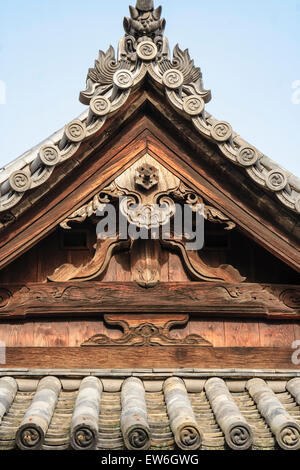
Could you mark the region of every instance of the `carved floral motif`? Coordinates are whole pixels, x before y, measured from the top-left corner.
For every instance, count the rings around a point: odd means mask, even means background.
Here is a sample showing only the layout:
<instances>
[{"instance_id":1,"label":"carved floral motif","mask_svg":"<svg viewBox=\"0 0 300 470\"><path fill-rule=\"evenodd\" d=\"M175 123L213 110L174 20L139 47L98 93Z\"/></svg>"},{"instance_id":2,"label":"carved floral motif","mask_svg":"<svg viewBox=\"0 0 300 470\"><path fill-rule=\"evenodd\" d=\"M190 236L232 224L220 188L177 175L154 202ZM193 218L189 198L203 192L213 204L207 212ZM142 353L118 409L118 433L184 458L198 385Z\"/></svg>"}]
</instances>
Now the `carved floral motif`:
<instances>
[{"instance_id":1,"label":"carved floral motif","mask_svg":"<svg viewBox=\"0 0 300 470\"><path fill-rule=\"evenodd\" d=\"M135 176L135 183L140 186L147 190L148 190L157 185L159 181L159 174L158 169L154 166L150 164L144 164L137 168Z\"/></svg>"}]
</instances>

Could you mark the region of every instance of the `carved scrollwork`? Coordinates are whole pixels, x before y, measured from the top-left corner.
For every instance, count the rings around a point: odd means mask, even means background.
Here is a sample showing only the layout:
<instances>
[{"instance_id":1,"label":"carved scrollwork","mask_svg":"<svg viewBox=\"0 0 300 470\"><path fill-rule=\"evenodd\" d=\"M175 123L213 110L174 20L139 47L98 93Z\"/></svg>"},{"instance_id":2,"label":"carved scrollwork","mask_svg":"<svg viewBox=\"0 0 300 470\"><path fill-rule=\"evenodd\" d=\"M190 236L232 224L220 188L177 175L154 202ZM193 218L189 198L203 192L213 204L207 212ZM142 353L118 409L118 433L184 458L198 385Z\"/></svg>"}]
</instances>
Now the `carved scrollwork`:
<instances>
[{"instance_id":1,"label":"carved scrollwork","mask_svg":"<svg viewBox=\"0 0 300 470\"><path fill-rule=\"evenodd\" d=\"M118 251L129 249L130 245L130 241L119 240L119 234L114 237L103 240L98 240L93 258L86 264L78 267L71 264L65 264L56 269L52 275L48 277L48 280L54 282L65 282L71 280L71 279L83 281L87 281L98 278L104 273L107 268L114 253Z\"/></svg>"},{"instance_id":2,"label":"carved scrollwork","mask_svg":"<svg viewBox=\"0 0 300 470\"><path fill-rule=\"evenodd\" d=\"M119 69L120 65L115 57L115 52L114 47L110 46L106 53L99 51L99 55L97 60L95 62L95 67L88 70L88 79L95 83L99 83L103 85L111 85L113 76L115 72Z\"/></svg>"},{"instance_id":3,"label":"carved scrollwork","mask_svg":"<svg viewBox=\"0 0 300 470\"><path fill-rule=\"evenodd\" d=\"M245 282L246 278L242 276L237 269L230 265L222 265L217 268L212 267L206 264L198 253L197 251L188 251L185 246L187 241L183 240L169 239L171 240L164 240L161 242L163 247L178 252L181 256L184 265L191 277L197 280L210 281L210 282L223 281L231 283Z\"/></svg>"},{"instance_id":4,"label":"carved scrollwork","mask_svg":"<svg viewBox=\"0 0 300 470\"><path fill-rule=\"evenodd\" d=\"M203 217L210 222L224 224L224 230L232 230L236 224L218 209L204 203L203 199L171 173L152 157L148 153L120 175L89 202L69 216L61 225L65 229L69 229L72 222L83 222L89 217L99 214L98 209L105 209L106 204L113 203L115 208L125 217L130 228L126 236L128 240L120 242L118 238L108 238L107 233L103 242L100 234L94 256L86 265L78 267L67 264L60 267L49 277L49 281L65 282L72 279L89 280L97 278L104 273L116 249L126 249L130 251L132 280L144 288L154 287L160 282L161 268L159 261L162 256L162 248L178 251L182 258L183 263L187 271L193 279L209 281L243 282L245 280L233 266L225 265L215 268L208 266L197 252L187 252L187 238L181 241L181 235L174 234L176 228L171 224L179 206L188 205L194 213ZM138 243L133 234L133 227L149 232L156 231L154 239L152 235ZM163 227L167 230L167 238L162 236Z\"/></svg>"},{"instance_id":5,"label":"carved scrollwork","mask_svg":"<svg viewBox=\"0 0 300 470\"><path fill-rule=\"evenodd\" d=\"M0 309L5 308L8 304L12 296L11 292L6 289L2 288L0 288Z\"/></svg>"},{"instance_id":6,"label":"carved scrollwork","mask_svg":"<svg viewBox=\"0 0 300 470\"><path fill-rule=\"evenodd\" d=\"M280 299L287 307L300 310L300 290L292 289L287 289L280 294Z\"/></svg>"},{"instance_id":7,"label":"carved scrollwork","mask_svg":"<svg viewBox=\"0 0 300 470\"><path fill-rule=\"evenodd\" d=\"M175 215L176 209L174 201L167 196L161 197L158 204L139 204L133 196L129 196L122 199L120 203L120 210L127 219L129 223L138 227L148 229L158 228L164 225Z\"/></svg>"},{"instance_id":8,"label":"carved scrollwork","mask_svg":"<svg viewBox=\"0 0 300 470\"><path fill-rule=\"evenodd\" d=\"M122 337L117 340L105 335L96 335L84 342L81 346L122 347L133 346L137 347L146 346L152 347L165 346L181 346L210 347L213 345L199 335L190 335L180 339L172 337L171 330L177 327L182 327L186 326L189 320L189 316L184 314L180 320L175 319L167 321L163 324L159 323L151 323L144 320L139 322L133 321L134 326L131 326L129 320L124 321L123 316L105 315L104 319L107 326L120 327L123 331Z\"/></svg>"},{"instance_id":9,"label":"carved scrollwork","mask_svg":"<svg viewBox=\"0 0 300 470\"><path fill-rule=\"evenodd\" d=\"M203 99L205 103L209 102L211 98L211 92L203 89L201 68L195 67L194 62L191 58L187 49L182 51L178 45L176 45L173 52L173 60L171 61L167 58L157 62L156 66L159 71L159 73L163 75L163 83L169 88L176 89L183 85L185 90L189 95L192 94ZM175 87L174 78L176 77L175 70L179 73L176 83L179 86ZM168 72L171 72L171 79L167 80Z\"/></svg>"},{"instance_id":10,"label":"carved scrollwork","mask_svg":"<svg viewBox=\"0 0 300 470\"><path fill-rule=\"evenodd\" d=\"M140 286L146 288L151 288L156 286L160 282L161 270L161 262L160 264L161 253L160 242L157 240L135 240L132 245L130 252L132 279Z\"/></svg>"},{"instance_id":11,"label":"carved scrollwork","mask_svg":"<svg viewBox=\"0 0 300 470\"><path fill-rule=\"evenodd\" d=\"M214 223L219 223L224 224L226 225L224 229L227 230L233 230L236 226L236 224L227 216L218 209L215 208L211 206L205 205L204 208L204 215L206 219L207 220Z\"/></svg>"}]
</instances>

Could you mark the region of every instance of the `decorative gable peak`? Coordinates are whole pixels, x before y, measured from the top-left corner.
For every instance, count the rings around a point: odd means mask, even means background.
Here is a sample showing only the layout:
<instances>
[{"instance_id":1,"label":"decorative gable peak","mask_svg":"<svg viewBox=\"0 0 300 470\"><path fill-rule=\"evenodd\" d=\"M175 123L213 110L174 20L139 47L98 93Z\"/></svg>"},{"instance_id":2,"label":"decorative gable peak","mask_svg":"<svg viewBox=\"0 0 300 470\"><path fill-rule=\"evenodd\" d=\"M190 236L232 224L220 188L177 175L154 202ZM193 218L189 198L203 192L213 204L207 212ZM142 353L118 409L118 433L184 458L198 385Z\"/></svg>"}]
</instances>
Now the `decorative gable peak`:
<instances>
[{"instance_id":1,"label":"decorative gable peak","mask_svg":"<svg viewBox=\"0 0 300 470\"><path fill-rule=\"evenodd\" d=\"M204 104L211 100L211 92L204 89L202 81L202 74L200 68L194 66L194 62L191 58L187 49L183 51L176 44L172 60L168 41L164 34L166 20L161 18L162 11L161 7L154 9L153 1L138 1L135 8L129 6L130 18L124 18L125 35L119 42L117 59L112 45L106 53L99 51L99 55L94 68L89 69L87 77L87 89L80 93L80 101L84 104L90 104L92 99L96 100L95 115L107 115L111 110L107 102L96 98L100 95L104 96L117 105L119 94L123 96L140 83L147 74L153 81L161 87L174 91L180 90L180 94L184 96L194 96L200 98L193 104L193 115L199 114L204 108Z\"/></svg>"},{"instance_id":2,"label":"decorative gable peak","mask_svg":"<svg viewBox=\"0 0 300 470\"><path fill-rule=\"evenodd\" d=\"M153 1L139 0L134 8L130 6L130 18L124 19L125 35L120 41L117 56L112 45L106 53L100 51L94 67L88 70L86 90L81 92L79 101L90 106L87 110L59 131L21 156L0 172L0 230L5 228L16 219L15 213L19 215L31 205L20 201L30 192L45 184L50 179L55 180L55 169L70 160L81 150L81 146L85 141L98 135L109 119L122 110L131 93L142 87L146 77L153 90L159 90L161 98L173 107L185 123L190 122L192 128L203 138L213 143L220 153L229 163L242 168L247 178L279 201L282 206L300 216L300 180L266 156L236 133L228 122L218 120L206 111L206 104L211 100L211 93L203 88L201 69L196 67L187 50L181 50L177 44L171 57L168 41L164 34L165 20L161 18L161 6L155 9ZM16 205L20 205L15 212L9 213ZM293 218L292 223L295 227L298 222ZM287 224L288 233L294 232Z\"/></svg>"}]
</instances>

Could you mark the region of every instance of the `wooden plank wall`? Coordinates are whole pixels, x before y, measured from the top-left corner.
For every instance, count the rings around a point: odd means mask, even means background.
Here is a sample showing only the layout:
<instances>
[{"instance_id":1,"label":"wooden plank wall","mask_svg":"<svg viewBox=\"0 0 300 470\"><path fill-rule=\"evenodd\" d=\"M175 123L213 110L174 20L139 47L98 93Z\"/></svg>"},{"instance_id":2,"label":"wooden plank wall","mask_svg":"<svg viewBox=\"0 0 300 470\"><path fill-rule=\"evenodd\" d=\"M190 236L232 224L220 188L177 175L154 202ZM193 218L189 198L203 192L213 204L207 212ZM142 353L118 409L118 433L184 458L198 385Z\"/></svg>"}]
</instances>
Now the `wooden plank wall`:
<instances>
[{"instance_id":1,"label":"wooden plank wall","mask_svg":"<svg viewBox=\"0 0 300 470\"><path fill-rule=\"evenodd\" d=\"M174 330L173 334L178 337L183 337L189 334L197 334L212 343L214 347L290 347L295 340L300 340L300 325L295 322L281 324L280 322L232 321L213 320L193 317L188 326L180 330ZM84 341L97 334L105 334L116 339L121 336L121 332L106 328L101 319L84 319L72 321L30 321L22 323L0 323L0 340L5 341L7 347L79 347ZM117 280L125 282L131 281L130 263L129 256L125 253L114 256L103 281L110 282ZM176 254L165 253L163 262L162 277L162 282L174 281L189 282L180 260ZM36 263L32 263L32 267L36 267ZM50 256L49 264L53 263ZM151 321L151 316L146 317ZM21 281L21 277L15 280ZM14 276L18 276L17 271Z\"/></svg>"},{"instance_id":2,"label":"wooden plank wall","mask_svg":"<svg viewBox=\"0 0 300 470\"><path fill-rule=\"evenodd\" d=\"M300 340L300 325L295 322L280 324L280 322L246 321L232 321L219 319L213 320L193 317L189 324L185 329L173 333L179 337L183 337L189 334L197 334L212 343L214 347L290 347L294 340ZM83 318L72 321L35 321L8 323L0 322L0 340L5 342L8 347L78 347L83 342L97 334L106 334L116 339L121 333L115 330L107 330L100 319L87 319ZM48 275L52 273L56 267L64 263L71 263L78 265L88 260L93 253L92 244L89 250L77 251L60 250L58 243L58 235L55 231L53 234L7 268L0 272L0 283L23 283L25 276L27 282L45 282ZM131 282L130 259L128 253L120 253L113 258L102 281L109 282L120 281ZM183 282L190 282L182 266L180 259L176 254L164 252L162 262L162 282L174 281ZM216 264L226 261L223 254L216 254Z\"/></svg>"},{"instance_id":3,"label":"wooden plank wall","mask_svg":"<svg viewBox=\"0 0 300 470\"><path fill-rule=\"evenodd\" d=\"M212 343L214 347L290 347L295 340L300 340L300 325L294 323L280 324L257 322L210 321L205 319L191 321L188 327L182 330L174 330L172 334L176 337L184 337L190 334L197 334ZM8 347L78 347L85 341L95 335L104 334L114 338L120 337L122 333L117 330L108 329L104 326L103 321L99 320L57 321L56 322L42 321L19 323L0 324L0 340L5 342ZM151 316L146 315L147 320L151 321Z\"/></svg>"}]
</instances>

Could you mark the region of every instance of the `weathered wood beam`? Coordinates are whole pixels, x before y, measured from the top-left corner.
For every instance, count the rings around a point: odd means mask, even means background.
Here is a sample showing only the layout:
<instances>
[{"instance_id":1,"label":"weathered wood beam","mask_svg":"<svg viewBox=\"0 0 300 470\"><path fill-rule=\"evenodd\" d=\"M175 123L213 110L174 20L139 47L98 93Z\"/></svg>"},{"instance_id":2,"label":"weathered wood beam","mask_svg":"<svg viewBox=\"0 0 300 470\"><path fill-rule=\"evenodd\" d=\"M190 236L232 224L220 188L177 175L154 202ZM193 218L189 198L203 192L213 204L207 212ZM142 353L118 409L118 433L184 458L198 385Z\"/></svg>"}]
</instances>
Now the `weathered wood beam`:
<instances>
[{"instance_id":1,"label":"weathered wood beam","mask_svg":"<svg viewBox=\"0 0 300 470\"><path fill-rule=\"evenodd\" d=\"M101 381L95 377L86 377L81 383L72 418L71 427L71 445L74 450L90 450L96 448L98 434L101 397L103 389Z\"/></svg>"},{"instance_id":2,"label":"weathered wood beam","mask_svg":"<svg viewBox=\"0 0 300 470\"><path fill-rule=\"evenodd\" d=\"M49 426L56 406L59 394L61 390L61 381L54 377L45 377L40 382L30 408L27 411L20 425L16 435L16 441L17 447L21 450L37 450L41 449Z\"/></svg>"},{"instance_id":3,"label":"weathered wood beam","mask_svg":"<svg viewBox=\"0 0 300 470\"><path fill-rule=\"evenodd\" d=\"M103 369L136 368L162 368L169 367L173 368L188 367L206 369L234 368L247 369L251 368L258 369L279 369L294 370L298 368L292 363L291 357L294 352L293 348L239 348L175 347L139 347L129 346L128 348L116 347L110 348L100 347L78 348L6 348L6 363L5 368L31 368L42 369L99 368Z\"/></svg>"},{"instance_id":4,"label":"weathered wood beam","mask_svg":"<svg viewBox=\"0 0 300 470\"><path fill-rule=\"evenodd\" d=\"M172 431L175 438L175 441L178 447L183 450L198 450L201 446L203 438L201 431L197 423L188 395L184 382L180 378L174 377L165 381L163 389Z\"/></svg>"},{"instance_id":5,"label":"weathered wood beam","mask_svg":"<svg viewBox=\"0 0 300 470\"><path fill-rule=\"evenodd\" d=\"M73 281L65 283L34 284L20 285L0 285L0 321L19 318L36 317L54 317L98 316L103 313L158 313L187 313L199 316L206 316L240 318L261 318L273 320L300 320L300 291L299 286L281 285L209 283L194 282L162 283L152 289L146 290L133 282L121 283L90 282L82 283Z\"/></svg>"},{"instance_id":6,"label":"weathered wood beam","mask_svg":"<svg viewBox=\"0 0 300 470\"><path fill-rule=\"evenodd\" d=\"M139 378L129 378L123 382L121 394L122 409L121 420L121 428L126 448L130 450L148 450L151 445L151 438L150 427L148 421L147 409L145 395L145 391L143 383Z\"/></svg>"},{"instance_id":7,"label":"weathered wood beam","mask_svg":"<svg viewBox=\"0 0 300 470\"><path fill-rule=\"evenodd\" d=\"M267 422L276 438L277 442L282 449L287 450L300 450L300 424L291 416L275 394L267 385L265 381L261 379L251 379L247 384L247 388L251 396L257 405L258 409Z\"/></svg>"},{"instance_id":8,"label":"weathered wood beam","mask_svg":"<svg viewBox=\"0 0 300 470\"><path fill-rule=\"evenodd\" d=\"M1 379L0 380L0 425L4 415L7 413L11 405L14 400L18 388L17 383L15 379L10 377L5 377Z\"/></svg>"},{"instance_id":9,"label":"weathered wood beam","mask_svg":"<svg viewBox=\"0 0 300 470\"><path fill-rule=\"evenodd\" d=\"M212 378L207 381L205 385L205 390L211 405L217 421L223 432L227 443L230 448L234 450L247 450L253 445L253 437L251 428L242 414L229 391L225 382L219 378Z\"/></svg>"}]
</instances>

